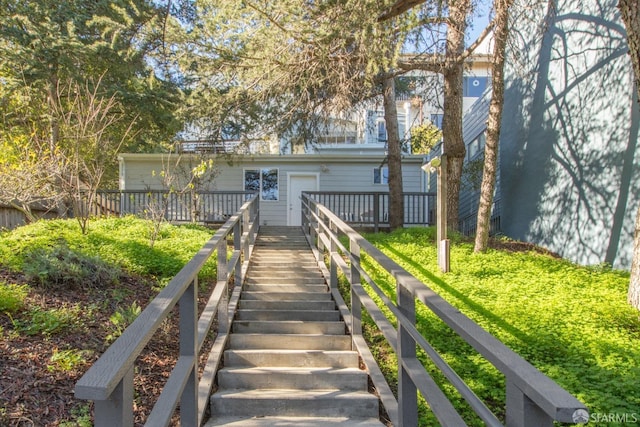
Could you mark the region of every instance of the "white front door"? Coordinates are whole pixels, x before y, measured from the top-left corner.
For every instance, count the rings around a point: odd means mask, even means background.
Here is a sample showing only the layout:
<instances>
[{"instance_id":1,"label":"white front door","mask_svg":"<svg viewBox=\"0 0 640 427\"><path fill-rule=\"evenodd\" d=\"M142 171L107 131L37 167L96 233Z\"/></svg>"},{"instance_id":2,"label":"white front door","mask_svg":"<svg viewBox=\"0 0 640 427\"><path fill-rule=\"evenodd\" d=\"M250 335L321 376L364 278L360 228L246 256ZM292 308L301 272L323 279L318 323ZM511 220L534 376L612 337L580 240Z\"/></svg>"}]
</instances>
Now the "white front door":
<instances>
[{"instance_id":1,"label":"white front door","mask_svg":"<svg viewBox=\"0 0 640 427\"><path fill-rule=\"evenodd\" d=\"M302 219L301 210L302 206L301 201L301 193L305 191L318 191L318 183L319 179L318 174L290 173L288 176L288 219L287 225L292 226L298 226L302 225Z\"/></svg>"}]
</instances>

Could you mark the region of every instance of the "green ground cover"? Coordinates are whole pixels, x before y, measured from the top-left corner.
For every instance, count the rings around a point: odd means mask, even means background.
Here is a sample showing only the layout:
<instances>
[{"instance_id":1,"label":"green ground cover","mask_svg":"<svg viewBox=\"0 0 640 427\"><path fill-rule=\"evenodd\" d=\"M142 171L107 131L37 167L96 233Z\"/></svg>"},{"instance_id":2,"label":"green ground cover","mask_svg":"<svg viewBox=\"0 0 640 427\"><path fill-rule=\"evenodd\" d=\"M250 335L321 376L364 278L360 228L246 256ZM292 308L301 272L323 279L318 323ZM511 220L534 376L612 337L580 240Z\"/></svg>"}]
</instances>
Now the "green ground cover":
<instances>
[{"instance_id":1,"label":"green ground cover","mask_svg":"<svg viewBox=\"0 0 640 427\"><path fill-rule=\"evenodd\" d=\"M191 225L175 226L163 223L152 245L153 223L133 217L91 220L87 234L83 234L76 220L47 220L0 233L0 391L0 425L34 425L91 426L90 405L73 397L74 385L87 368L125 329L164 285L195 255L213 234L213 230ZM165 322L138 359L136 368L146 373L136 377L136 407L134 417L139 421L149 412L159 393L159 385L165 380L177 354L176 325L173 318ZM199 282L201 298L206 298L215 280L216 259L214 255L206 264Z\"/></svg>"},{"instance_id":2,"label":"green ground cover","mask_svg":"<svg viewBox=\"0 0 640 427\"><path fill-rule=\"evenodd\" d=\"M583 402L593 414L590 425L615 425L610 419L640 420L640 313L625 302L629 280L629 274L604 267L584 267L535 251L490 250L484 254L473 254L473 243L455 237L451 249L451 272L445 274L438 271L433 229L411 228L388 234L370 234L365 237L393 259L452 304ZM502 414L504 403L504 379L500 373L455 335L425 307L419 304L418 315L419 328L432 344L481 397L498 413ZM369 260L368 267L388 295L395 296L395 284ZM433 423L432 415L426 412L421 415L424 426ZM449 387L444 386L460 408L465 406Z\"/></svg>"}]
</instances>

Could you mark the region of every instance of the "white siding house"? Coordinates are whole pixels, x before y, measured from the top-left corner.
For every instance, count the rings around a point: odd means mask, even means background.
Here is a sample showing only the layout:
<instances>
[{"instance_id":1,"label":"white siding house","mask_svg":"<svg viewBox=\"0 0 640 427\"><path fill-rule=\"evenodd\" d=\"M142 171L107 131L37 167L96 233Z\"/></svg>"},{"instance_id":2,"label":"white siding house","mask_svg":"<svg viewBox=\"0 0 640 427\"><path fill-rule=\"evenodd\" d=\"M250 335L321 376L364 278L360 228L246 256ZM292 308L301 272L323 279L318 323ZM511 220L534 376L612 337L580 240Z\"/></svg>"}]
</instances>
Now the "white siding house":
<instances>
[{"instance_id":1,"label":"white siding house","mask_svg":"<svg viewBox=\"0 0 640 427\"><path fill-rule=\"evenodd\" d=\"M261 194L261 225L300 225L300 195L302 191L379 192L388 192L386 156L381 154L295 154L293 155L260 155L237 157L231 165L224 156L210 156L214 161L214 171L215 177L204 190L227 191L259 190ZM120 164L120 190L166 190L162 175L165 165L174 165L179 158L184 162L186 157L192 156L193 165L201 158L188 154L179 155L155 154L121 154L119 158ZM424 179L421 167L423 160L422 156L405 156L403 160L403 187L406 192L417 192L424 191L423 185ZM354 216L362 215L366 212L350 212Z\"/></svg>"}]
</instances>

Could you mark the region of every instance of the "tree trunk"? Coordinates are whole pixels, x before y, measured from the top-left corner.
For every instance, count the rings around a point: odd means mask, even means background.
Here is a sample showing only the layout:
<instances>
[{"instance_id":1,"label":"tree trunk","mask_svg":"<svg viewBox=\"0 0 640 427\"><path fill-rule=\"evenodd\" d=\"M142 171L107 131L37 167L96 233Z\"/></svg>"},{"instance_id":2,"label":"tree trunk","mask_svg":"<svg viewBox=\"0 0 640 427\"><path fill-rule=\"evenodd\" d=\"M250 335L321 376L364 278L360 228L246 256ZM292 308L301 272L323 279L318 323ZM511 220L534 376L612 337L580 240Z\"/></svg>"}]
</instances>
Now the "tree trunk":
<instances>
[{"instance_id":1,"label":"tree trunk","mask_svg":"<svg viewBox=\"0 0 640 427\"><path fill-rule=\"evenodd\" d=\"M458 229L459 196L463 164L466 152L462 131L463 85L464 63L459 59L464 50L464 41L466 26L466 20L470 7L470 0L458 0L449 4L449 23L446 40L446 53L447 57L444 74L444 101L443 124L443 143L447 164L447 221L449 229Z\"/></svg>"},{"instance_id":2,"label":"tree trunk","mask_svg":"<svg viewBox=\"0 0 640 427\"><path fill-rule=\"evenodd\" d=\"M640 100L640 0L620 0L618 6L621 12L621 16L626 28L629 47L629 51L635 76L635 85ZM630 283L628 291L628 301L631 305L640 310L640 205L636 215L634 241L634 248L632 261Z\"/></svg>"},{"instance_id":3,"label":"tree trunk","mask_svg":"<svg viewBox=\"0 0 640 427\"><path fill-rule=\"evenodd\" d=\"M509 33L508 22L508 13L513 0L494 0L495 21L494 34L494 48L492 66L492 96L490 104L486 133L483 174L480 192L480 199L477 218L477 227L474 251L479 252L486 251L489 237L491 213L494 197L497 168L497 161L501 120L504 102L504 67L506 46Z\"/></svg>"},{"instance_id":4,"label":"tree trunk","mask_svg":"<svg viewBox=\"0 0 640 427\"><path fill-rule=\"evenodd\" d=\"M639 207L636 215L634 239L634 247L631 271L630 282L628 293L628 302L634 307L640 310L640 207Z\"/></svg>"},{"instance_id":5,"label":"tree trunk","mask_svg":"<svg viewBox=\"0 0 640 427\"><path fill-rule=\"evenodd\" d=\"M389 219L391 231L404 226L404 206L402 193L403 189L401 161L401 146L398 129L398 121L394 79L391 77L385 79L383 85L383 101L387 135L388 162L389 176L388 180L389 190Z\"/></svg>"}]
</instances>

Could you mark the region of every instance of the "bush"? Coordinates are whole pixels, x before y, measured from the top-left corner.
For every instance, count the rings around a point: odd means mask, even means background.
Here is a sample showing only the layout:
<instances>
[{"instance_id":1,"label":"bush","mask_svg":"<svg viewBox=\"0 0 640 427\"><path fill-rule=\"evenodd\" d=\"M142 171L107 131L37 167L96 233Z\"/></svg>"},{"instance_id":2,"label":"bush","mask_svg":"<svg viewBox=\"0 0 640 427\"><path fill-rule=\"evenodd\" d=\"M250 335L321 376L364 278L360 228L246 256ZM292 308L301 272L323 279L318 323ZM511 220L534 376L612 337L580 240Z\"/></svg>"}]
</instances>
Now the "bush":
<instances>
[{"instance_id":1,"label":"bush","mask_svg":"<svg viewBox=\"0 0 640 427\"><path fill-rule=\"evenodd\" d=\"M117 283L121 271L97 258L77 253L69 249L66 244L62 243L50 249L36 249L25 257L23 270L29 279L37 282L44 287L73 289L111 285Z\"/></svg>"},{"instance_id":2,"label":"bush","mask_svg":"<svg viewBox=\"0 0 640 427\"><path fill-rule=\"evenodd\" d=\"M25 320L18 320L14 321L14 325L18 331L23 332L28 335L36 335L40 334L48 336L71 330L79 326L81 315L79 307L52 309L46 310L38 307L33 307L27 314Z\"/></svg>"},{"instance_id":3,"label":"bush","mask_svg":"<svg viewBox=\"0 0 640 427\"><path fill-rule=\"evenodd\" d=\"M28 287L25 285L7 284L3 282L0 282L0 312L12 314L22 309L26 298L28 294Z\"/></svg>"}]
</instances>

